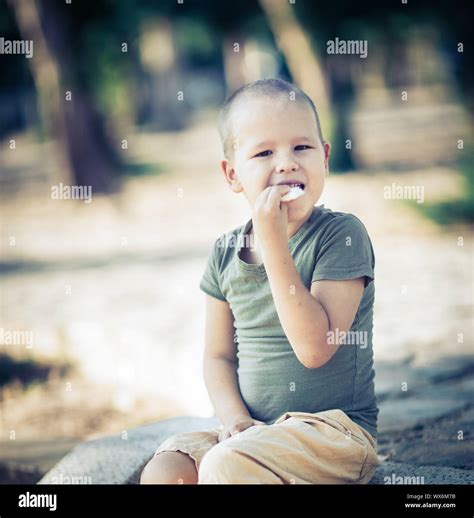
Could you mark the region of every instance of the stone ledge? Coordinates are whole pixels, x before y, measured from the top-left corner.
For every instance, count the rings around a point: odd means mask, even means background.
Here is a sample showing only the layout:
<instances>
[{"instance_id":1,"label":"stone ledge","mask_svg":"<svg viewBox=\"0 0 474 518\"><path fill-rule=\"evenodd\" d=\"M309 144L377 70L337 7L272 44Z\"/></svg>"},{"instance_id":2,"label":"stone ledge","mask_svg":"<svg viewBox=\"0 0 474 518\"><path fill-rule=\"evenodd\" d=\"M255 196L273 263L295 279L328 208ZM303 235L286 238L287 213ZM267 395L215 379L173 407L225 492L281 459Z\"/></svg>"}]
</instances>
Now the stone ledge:
<instances>
[{"instance_id":1,"label":"stone ledge","mask_svg":"<svg viewBox=\"0 0 474 518\"><path fill-rule=\"evenodd\" d=\"M182 416L146 425L127 431L127 437L123 438L119 435L88 441L77 446L41 478L38 484L137 484L143 468L160 444L169 436L187 431L201 430L219 425L217 418L206 418ZM446 467L430 466L420 466L386 461L378 468L370 484L402 483L402 478L405 483L441 484L474 484L474 471Z\"/></svg>"},{"instance_id":2,"label":"stone ledge","mask_svg":"<svg viewBox=\"0 0 474 518\"><path fill-rule=\"evenodd\" d=\"M219 425L217 418L206 418L182 416L138 427L127 431L127 438L117 435L85 442L77 446L49 471L42 478L37 484L52 484L61 481L73 480L77 483L108 484L138 484L141 471L161 443L169 436L187 431L201 430Z\"/></svg>"}]
</instances>

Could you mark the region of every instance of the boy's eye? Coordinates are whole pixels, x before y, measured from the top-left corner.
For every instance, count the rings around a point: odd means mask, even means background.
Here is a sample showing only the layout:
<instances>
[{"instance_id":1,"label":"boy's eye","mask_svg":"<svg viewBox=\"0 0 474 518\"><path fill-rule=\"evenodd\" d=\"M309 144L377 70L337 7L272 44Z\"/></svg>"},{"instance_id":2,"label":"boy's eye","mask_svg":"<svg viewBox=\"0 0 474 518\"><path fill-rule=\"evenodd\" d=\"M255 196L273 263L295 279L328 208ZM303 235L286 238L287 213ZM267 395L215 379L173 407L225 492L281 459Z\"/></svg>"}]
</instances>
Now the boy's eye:
<instances>
[{"instance_id":1,"label":"boy's eye","mask_svg":"<svg viewBox=\"0 0 474 518\"><path fill-rule=\"evenodd\" d=\"M255 157L265 157L269 156L272 152L271 150L265 150L255 155ZM307 149L311 148L311 146L305 145L299 145L295 147L295 150L299 150L298 151Z\"/></svg>"},{"instance_id":2,"label":"boy's eye","mask_svg":"<svg viewBox=\"0 0 474 518\"><path fill-rule=\"evenodd\" d=\"M264 151L263 151L255 155L255 157L264 157L269 156L269 155L271 152L271 150L266 150Z\"/></svg>"}]
</instances>

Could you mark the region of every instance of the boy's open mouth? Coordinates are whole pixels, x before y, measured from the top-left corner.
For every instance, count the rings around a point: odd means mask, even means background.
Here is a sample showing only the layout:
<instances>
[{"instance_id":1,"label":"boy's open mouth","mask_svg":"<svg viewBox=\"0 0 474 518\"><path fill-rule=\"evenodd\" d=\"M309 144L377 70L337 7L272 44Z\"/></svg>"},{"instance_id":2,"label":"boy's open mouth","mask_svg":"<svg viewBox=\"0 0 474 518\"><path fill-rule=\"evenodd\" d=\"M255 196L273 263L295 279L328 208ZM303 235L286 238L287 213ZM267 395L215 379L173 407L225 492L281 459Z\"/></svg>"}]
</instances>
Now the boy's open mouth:
<instances>
[{"instance_id":1,"label":"boy's open mouth","mask_svg":"<svg viewBox=\"0 0 474 518\"><path fill-rule=\"evenodd\" d=\"M289 184L291 188L296 187L298 187L302 189L304 192L305 186L305 185L301 183L298 183L294 184Z\"/></svg>"},{"instance_id":2,"label":"boy's open mouth","mask_svg":"<svg viewBox=\"0 0 474 518\"><path fill-rule=\"evenodd\" d=\"M303 184L295 182L296 183L293 183L285 184L291 187L289 191L284 195L281 197L281 201L284 202L290 202L295 200L299 198L304 195L304 188Z\"/></svg>"},{"instance_id":3,"label":"boy's open mouth","mask_svg":"<svg viewBox=\"0 0 474 518\"><path fill-rule=\"evenodd\" d=\"M298 187L302 189L303 190L305 189L305 185L303 183L291 182L282 182L277 185L287 185L291 187L291 188L296 187Z\"/></svg>"}]
</instances>

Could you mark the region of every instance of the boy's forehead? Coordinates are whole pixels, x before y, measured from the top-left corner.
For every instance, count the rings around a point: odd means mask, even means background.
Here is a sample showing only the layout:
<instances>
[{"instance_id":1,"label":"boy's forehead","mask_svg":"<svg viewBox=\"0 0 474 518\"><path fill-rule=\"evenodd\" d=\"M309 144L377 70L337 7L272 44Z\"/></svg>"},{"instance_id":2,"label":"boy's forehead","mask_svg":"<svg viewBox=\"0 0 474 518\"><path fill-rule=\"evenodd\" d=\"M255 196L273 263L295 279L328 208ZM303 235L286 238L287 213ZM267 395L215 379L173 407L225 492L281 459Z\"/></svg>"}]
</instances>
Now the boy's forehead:
<instances>
[{"instance_id":1,"label":"boy's forehead","mask_svg":"<svg viewBox=\"0 0 474 518\"><path fill-rule=\"evenodd\" d=\"M309 133L317 135L317 129L316 118L307 102L299 100L292 100L282 97L273 99L264 97L242 100L236 108L231 118L234 138L239 140L241 146L255 138L270 136L274 134L278 135L289 134L295 131Z\"/></svg>"},{"instance_id":2,"label":"boy's forehead","mask_svg":"<svg viewBox=\"0 0 474 518\"><path fill-rule=\"evenodd\" d=\"M252 122L263 122L294 107L297 103L284 98L271 98L260 96L241 99L234 108L234 112L232 117L234 124L240 125Z\"/></svg>"}]
</instances>

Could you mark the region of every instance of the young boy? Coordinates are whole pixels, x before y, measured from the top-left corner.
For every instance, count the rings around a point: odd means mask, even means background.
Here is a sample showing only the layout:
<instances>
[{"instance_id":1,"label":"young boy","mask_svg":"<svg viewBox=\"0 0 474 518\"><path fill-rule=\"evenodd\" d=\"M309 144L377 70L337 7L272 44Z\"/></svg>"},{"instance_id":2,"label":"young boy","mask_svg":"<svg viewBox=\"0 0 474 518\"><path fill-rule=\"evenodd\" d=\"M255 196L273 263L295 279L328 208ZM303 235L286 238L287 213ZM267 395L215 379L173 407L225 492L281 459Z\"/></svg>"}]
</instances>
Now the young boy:
<instances>
[{"instance_id":1,"label":"young boy","mask_svg":"<svg viewBox=\"0 0 474 518\"><path fill-rule=\"evenodd\" d=\"M207 388L221 426L203 431L178 434L163 442L142 472L141 483L230 484L363 484L368 482L378 464L376 442L378 409L374 392L372 333L374 294L374 255L370 239L364 226L355 216L315 205L323 193L331 146L323 138L317 112L311 100L296 86L278 79L266 79L241 87L226 101L220 113L219 127L225 154L220 166L233 193L244 193L252 210L252 218L244 225L218 238L214 244L200 287L207 295L206 337L204 375ZM299 185L299 197L283 202L292 185Z\"/></svg>"}]
</instances>

